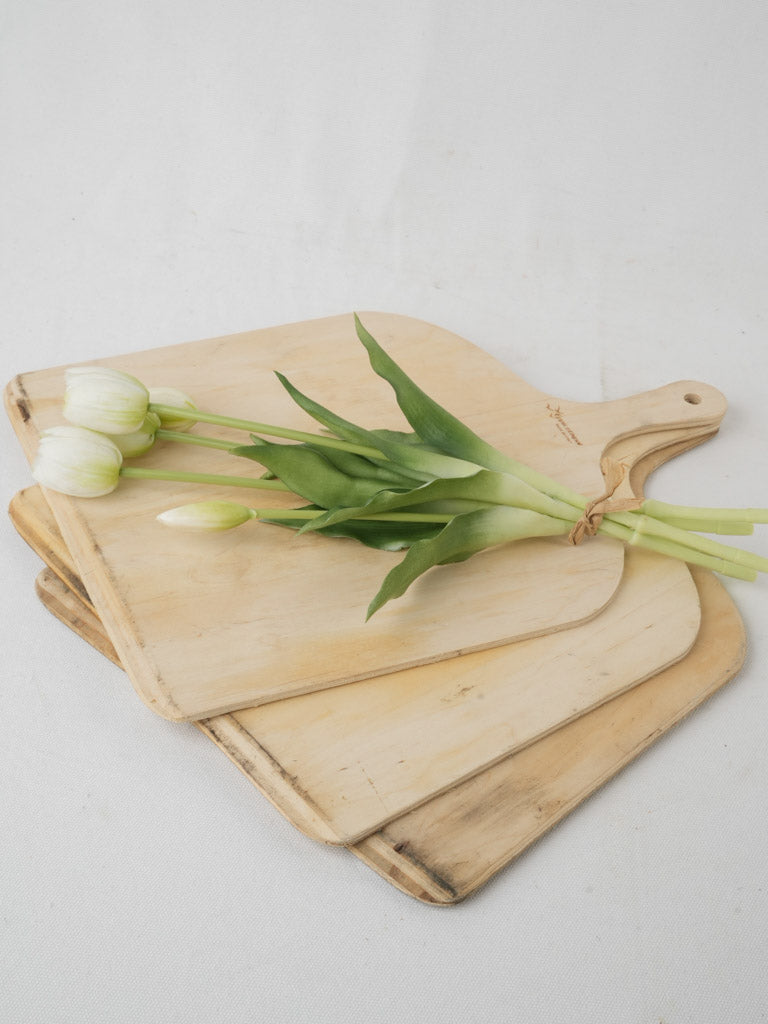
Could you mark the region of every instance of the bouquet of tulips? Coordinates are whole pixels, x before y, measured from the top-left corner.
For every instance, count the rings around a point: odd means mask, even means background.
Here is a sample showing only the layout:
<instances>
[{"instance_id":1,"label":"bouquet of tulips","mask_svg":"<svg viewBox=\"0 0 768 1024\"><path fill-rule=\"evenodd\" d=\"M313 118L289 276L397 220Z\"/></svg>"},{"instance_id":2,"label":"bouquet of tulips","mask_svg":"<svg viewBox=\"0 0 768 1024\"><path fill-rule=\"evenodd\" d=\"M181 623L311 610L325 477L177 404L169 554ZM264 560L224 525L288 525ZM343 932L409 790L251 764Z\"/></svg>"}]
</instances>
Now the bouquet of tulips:
<instances>
[{"instance_id":1,"label":"bouquet of tulips","mask_svg":"<svg viewBox=\"0 0 768 1024\"><path fill-rule=\"evenodd\" d=\"M717 533L750 534L754 524L768 522L767 509L701 509L655 501L611 502L610 494L619 480L610 481L605 495L591 501L491 446L419 388L388 355L355 316L356 335L367 350L373 370L391 385L411 432L366 428L345 420L295 388L281 373L276 375L298 406L322 425L323 433L309 433L202 411L182 391L149 388L127 373L101 367L79 367L68 370L62 415L68 423L43 432L32 472L41 485L78 497L97 497L114 491L121 477L148 478L290 492L306 503L294 509L258 508L230 501L204 501L163 511L157 518L169 526L222 531L253 520L355 540L378 549L407 550L403 560L388 573L368 609L368 617L388 601L401 596L415 579L435 565L461 561L484 549L530 537L568 535L573 542L598 533L748 581L768 570L768 559L699 535ZM226 455L253 460L266 470L261 477L156 470L131 462L161 441L221 448ZM188 432L195 423L212 423L250 434L245 444Z\"/></svg>"}]
</instances>

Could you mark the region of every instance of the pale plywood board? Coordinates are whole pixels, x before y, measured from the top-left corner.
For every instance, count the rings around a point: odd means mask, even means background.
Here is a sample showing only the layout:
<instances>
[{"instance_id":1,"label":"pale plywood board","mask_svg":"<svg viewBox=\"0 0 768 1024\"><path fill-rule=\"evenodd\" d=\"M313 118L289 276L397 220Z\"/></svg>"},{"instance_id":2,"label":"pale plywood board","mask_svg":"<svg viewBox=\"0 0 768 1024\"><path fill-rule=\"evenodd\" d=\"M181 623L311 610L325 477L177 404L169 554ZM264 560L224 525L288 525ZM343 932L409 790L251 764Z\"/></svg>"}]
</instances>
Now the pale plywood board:
<instances>
[{"instance_id":1,"label":"pale plywood board","mask_svg":"<svg viewBox=\"0 0 768 1024\"><path fill-rule=\"evenodd\" d=\"M454 789L432 800L351 848L356 855L403 891L429 902L454 903L473 893L606 782L738 673L746 655L746 636L740 616L725 588L711 573L693 569L702 607L702 625L692 650L680 662Z\"/></svg>"},{"instance_id":2,"label":"pale plywood board","mask_svg":"<svg viewBox=\"0 0 768 1024\"><path fill-rule=\"evenodd\" d=\"M693 570L702 610L701 628L690 653L680 662L426 803L349 848L363 861L404 892L426 902L449 904L464 899L519 855L574 808L737 673L745 658L746 642L742 621L723 586L710 574ZM38 579L38 592L44 602L59 618L113 660L120 663L97 617L56 575L45 569ZM258 774L240 750L227 751L245 773L258 782ZM233 722L236 716L226 715L207 723L209 735Z\"/></svg>"},{"instance_id":3,"label":"pale plywood board","mask_svg":"<svg viewBox=\"0 0 768 1024\"><path fill-rule=\"evenodd\" d=\"M609 606L598 616L571 629L464 656L459 676L436 663L334 689L241 710L236 719L269 761L291 782L292 792L304 794L342 843L352 843L444 789L457 783L684 657L695 640L700 620L696 590L687 566L646 552L628 550L623 579Z\"/></svg>"},{"instance_id":4,"label":"pale plywood board","mask_svg":"<svg viewBox=\"0 0 768 1024\"><path fill-rule=\"evenodd\" d=\"M616 597L599 618L570 630L463 657L460 676L447 679L441 663L325 691L292 698L200 723L225 749L238 750L274 803L317 839L350 845L403 813L531 743L683 657L693 644L699 627L698 597L687 567L644 552L629 552L625 575ZM658 573L658 561L666 561L665 573Z\"/></svg>"},{"instance_id":5,"label":"pale plywood board","mask_svg":"<svg viewBox=\"0 0 768 1024\"><path fill-rule=\"evenodd\" d=\"M274 755L274 744L269 728L255 728L252 712L246 710L232 715L217 716L201 723L202 727L289 819L309 834L326 842L341 842L342 838L326 810L316 804L316 787L306 785ZM11 506L11 514L17 528L69 585L77 578L67 548L62 541L55 522L39 488L32 488L16 496ZM637 493L641 493L644 479L656 465L699 441L700 437L677 431L620 441L607 453L632 467ZM325 721L329 713L339 709L339 698L344 697L341 707L355 707L348 702L355 695L331 693L326 707L310 712L310 718ZM449 664L443 663L441 677L464 680L466 659L457 659ZM418 687L419 669L400 674L400 682L409 694L412 686ZM302 717L297 713L294 702L290 728L292 732L301 727ZM551 715L556 719L572 712L555 704L551 706ZM660 578L664 582L666 561L657 560ZM354 807L354 815L359 815L361 807ZM349 799L342 788L343 801ZM364 796L370 799L371 793L365 791ZM397 722L390 725L397 732ZM323 761L322 753L315 753Z\"/></svg>"},{"instance_id":6,"label":"pale plywood board","mask_svg":"<svg viewBox=\"0 0 768 1024\"><path fill-rule=\"evenodd\" d=\"M169 718L196 718L333 685L568 626L594 616L611 599L622 573L622 546L599 539L575 548L551 541L533 541L430 573L406 596L363 625L363 610L396 556L318 537L297 538L283 530L264 528L194 539L159 528L155 513L170 505L211 495L193 487L129 481L114 496L89 502L48 495L80 575L137 690L150 707ZM409 318L365 313L364 321L399 361L439 399L493 443L590 495L601 491L600 455L614 439L669 427L712 428L726 409L721 395L704 384L683 382L618 402L587 405L558 400L529 387L516 376L454 334ZM386 385L372 377L349 318L345 316L102 360L135 373L150 384L172 384L191 392L204 406L304 428L310 426L271 378L273 368L283 369L302 388L349 417L373 426L403 426ZM63 368L18 377L5 393L8 411L28 455L33 455L39 430L60 420ZM221 453L158 448L145 459L147 465L221 470Z\"/></svg>"}]
</instances>

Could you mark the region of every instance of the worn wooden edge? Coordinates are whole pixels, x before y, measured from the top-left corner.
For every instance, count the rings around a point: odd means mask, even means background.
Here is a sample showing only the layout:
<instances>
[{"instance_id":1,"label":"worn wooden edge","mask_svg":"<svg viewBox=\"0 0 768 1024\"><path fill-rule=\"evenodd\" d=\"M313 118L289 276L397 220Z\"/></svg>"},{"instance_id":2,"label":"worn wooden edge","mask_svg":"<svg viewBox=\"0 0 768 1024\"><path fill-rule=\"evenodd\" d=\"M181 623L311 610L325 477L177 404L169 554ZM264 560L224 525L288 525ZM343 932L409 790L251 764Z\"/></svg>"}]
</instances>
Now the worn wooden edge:
<instances>
[{"instance_id":1,"label":"worn wooden edge","mask_svg":"<svg viewBox=\"0 0 768 1024\"><path fill-rule=\"evenodd\" d=\"M709 572L695 568L691 571L697 586L705 616L701 638L686 659L555 732L500 765L420 807L349 848L354 854L389 882L417 899L442 905L455 904L475 892L528 849L580 805L682 721L738 674L746 658L747 642L743 621L723 585ZM452 818L475 830L482 830L482 808L474 799L473 791L511 768L510 776L520 784L512 787L520 805L527 793L536 793L536 800L523 809L523 823L502 854L462 877L452 877L419 852L419 838ZM584 761L601 755L600 769L584 783L581 771ZM623 711L625 720L621 747L614 742L610 723ZM693 672L692 680L678 704L669 695L671 690ZM715 629L728 640L706 644ZM546 765L559 767L546 779ZM515 808L503 805L513 819ZM565 793L555 794L566 783Z\"/></svg>"},{"instance_id":2,"label":"worn wooden edge","mask_svg":"<svg viewBox=\"0 0 768 1024\"><path fill-rule=\"evenodd\" d=\"M242 728L232 715L224 715L191 723L215 742L252 784L300 830L310 838L329 844L338 844L338 840L321 815L313 813L309 794L296 792L295 787L284 771L252 737L244 737ZM38 574L35 584L36 594L46 608L61 622L72 630L115 665L122 668L121 660L96 613L80 596L80 588L70 589L68 578L64 579L50 567L46 567Z\"/></svg>"},{"instance_id":3,"label":"worn wooden edge","mask_svg":"<svg viewBox=\"0 0 768 1024\"><path fill-rule=\"evenodd\" d=\"M39 574L35 582L36 594L43 604L56 618L78 634L93 647L117 666L123 668L119 658L100 620L92 609L80 596L79 590L70 590L67 582L62 580L59 574L46 566Z\"/></svg>"},{"instance_id":4,"label":"worn wooden edge","mask_svg":"<svg viewBox=\"0 0 768 1024\"><path fill-rule=\"evenodd\" d=\"M270 756L268 751L243 729L233 714L226 714L194 723L218 746L280 813L300 831L313 840L329 845L339 845L339 839L306 791L298 787L296 781L286 771L280 763Z\"/></svg>"},{"instance_id":5,"label":"worn wooden edge","mask_svg":"<svg viewBox=\"0 0 768 1024\"><path fill-rule=\"evenodd\" d=\"M93 612L95 611L89 595L74 565L69 551L58 528L56 521L40 486L31 486L15 494L11 499L8 510L10 520L20 537L41 557L48 567Z\"/></svg>"},{"instance_id":6,"label":"worn wooden edge","mask_svg":"<svg viewBox=\"0 0 768 1024\"><path fill-rule=\"evenodd\" d=\"M608 697L604 697L567 715L549 728L541 731L516 747L503 752L478 764L430 791L429 795L415 798L408 807L404 806L387 817L382 815L374 824L369 823L355 830L334 828L337 844L351 847L413 810L446 793L450 792L463 783L483 774L483 772L534 746L541 740L556 733L565 726L577 722L587 715L685 660L690 654L696 642L700 629L700 605L697 591L687 566L685 577L696 612L696 619L686 627L684 639L682 630L678 637L681 642L674 656L658 664L650 671L637 675L621 689L616 690Z\"/></svg>"}]
</instances>

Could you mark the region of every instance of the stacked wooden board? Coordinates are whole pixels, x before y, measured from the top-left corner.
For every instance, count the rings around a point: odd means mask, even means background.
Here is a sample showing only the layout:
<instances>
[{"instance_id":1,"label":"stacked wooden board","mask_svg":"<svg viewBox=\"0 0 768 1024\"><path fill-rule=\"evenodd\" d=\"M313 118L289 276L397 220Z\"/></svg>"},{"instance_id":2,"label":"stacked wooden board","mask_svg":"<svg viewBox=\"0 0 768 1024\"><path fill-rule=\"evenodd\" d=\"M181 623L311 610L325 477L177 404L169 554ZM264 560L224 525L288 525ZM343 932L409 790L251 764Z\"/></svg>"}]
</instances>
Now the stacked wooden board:
<instances>
[{"instance_id":1,"label":"stacked wooden board","mask_svg":"<svg viewBox=\"0 0 768 1024\"><path fill-rule=\"evenodd\" d=\"M345 845L401 889L429 902L451 903L467 895L701 700L737 672L744 655L744 630L725 590L709 574L597 537L575 548L558 539L527 541L430 572L414 590L365 624L364 609L394 557L336 540L261 527L208 538L171 535L154 521L159 510L203 496L194 486L128 480L109 498L81 502L32 487L18 496L10 511L17 527L50 567L38 579L38 592L51 610L125 668L141 698L165 717L195 721L295 825L317 840ZM626 468L623 495L639 494L653 466L714 434L726 409L722 395L706 385L685 381L619 402L584 404L562 401L537 391L461 338L410 318L364 313L364 323L415 380L483 436L512 455L590 496L602 492L601 459L606 454ZM270 376L274 368L344 415L372 426L403 426L388 392L370 375L347 316L101 360L140 376L147 384L181 386L204 408L309 429ZM18 377L5 392L9 414L30 459L40 430L60 420L63 368ZM143 462L221 471L221 452L181 451L158 445Z\"/></svg>"}]
</instances>

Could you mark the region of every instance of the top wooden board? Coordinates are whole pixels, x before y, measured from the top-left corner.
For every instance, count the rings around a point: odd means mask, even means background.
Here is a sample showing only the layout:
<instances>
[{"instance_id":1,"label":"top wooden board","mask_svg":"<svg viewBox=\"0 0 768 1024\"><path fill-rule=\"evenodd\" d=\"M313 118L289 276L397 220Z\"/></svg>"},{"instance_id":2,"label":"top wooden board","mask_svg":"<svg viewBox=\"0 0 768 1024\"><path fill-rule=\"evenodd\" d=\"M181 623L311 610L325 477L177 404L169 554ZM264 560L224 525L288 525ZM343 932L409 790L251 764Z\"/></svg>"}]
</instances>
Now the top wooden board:
<instances>
[{"instance_id":1,"label":"top wooden board","mask_svg":"<svg viewBox=\"0 0 768 1024\"><path fill-rule=\"evenodd\" d=\"M158 713L173 719L196 719L445 658L574 625L596 615L613 596L622 575L623 547L600 537L574 548L559 540L529 541L430 572L403 598L385 607L366 625L363 610L398 555L368 549L352 543L258 525L211 537L177 533L157 525L156 513L174 505L217 495L243 500L244 492L127 479L114 494L98 500L78 500L47 492L59 525L96 607L139 695ZM485 353L445 330L407 317L365 313L362 321L415 380L493 444L589 496L601 492L600 455L619 438L677 427L716 429L726 403L717 390L696 382L679 382L649 393L610 403L576 403L553 398L531 387ZM368 426L405 427L388 386L373 375L355 336L352 317L347 315L98 360L134 373L150 386L171 385L189 392L201 408L304 429L315 429L272 377L281 369L304 391L345 416ZM20 375L6 389L6 409L29 458L33 458L40 430L60 422L65 367ZM141 461L148 466L259 474L260 467L215 451L160 444ZM293 505L286 497L258 492L257 504ZM206 426L205 434L225 433Z\"/></svg>"}]
</instances>

